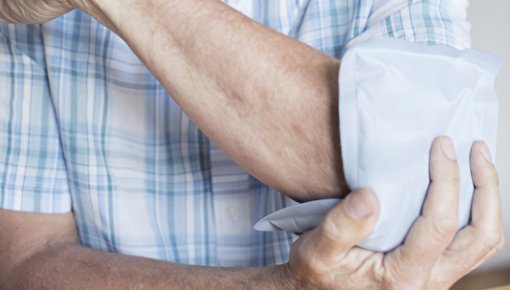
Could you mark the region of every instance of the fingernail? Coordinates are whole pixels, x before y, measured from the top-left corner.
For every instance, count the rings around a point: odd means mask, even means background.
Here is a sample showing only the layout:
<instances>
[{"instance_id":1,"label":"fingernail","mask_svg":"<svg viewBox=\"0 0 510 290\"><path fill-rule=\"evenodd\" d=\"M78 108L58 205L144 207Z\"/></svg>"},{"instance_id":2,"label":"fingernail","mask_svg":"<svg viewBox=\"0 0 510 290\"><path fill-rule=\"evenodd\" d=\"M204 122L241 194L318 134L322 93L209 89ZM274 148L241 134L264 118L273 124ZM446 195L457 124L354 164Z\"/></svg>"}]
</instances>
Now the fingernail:
<instances>
[{"instance_id":1,"label":"fingernail","mask_svg":"<svg viewBox=\"0 0 510 290\"><path fill-rule=\"evenodd\" d=\"M445 156L452 160L456 160L456 156L454 147L452 142L451 139L447 138L448 139L443 140L442 145L442 149Z\"/></svg>"},{"instance_id":2,"label":"fingernail","mask_svg":"<svg viewBox=\"0 0 510 290\"><path fill-rule=\"evenodd\" d=\"M362 190L350 195L347 201L347 211L350 216L354 219L358 220L363 219L369 216L373 211L373 206L368 195L371 194L365 190Z\"/></svg>"},{"instance_id":3,"label":"fingernail","mask_svg":"<svg viewBox=\"0 0 510 290\"><path fill-rule=\"evenodd\" d=\"M489 149L484 141L483 143L482 141L482 147L481 145L480 151L481 153L488 162L492 164L493 163L491 155Z\"/></svg>"}]
</instances>

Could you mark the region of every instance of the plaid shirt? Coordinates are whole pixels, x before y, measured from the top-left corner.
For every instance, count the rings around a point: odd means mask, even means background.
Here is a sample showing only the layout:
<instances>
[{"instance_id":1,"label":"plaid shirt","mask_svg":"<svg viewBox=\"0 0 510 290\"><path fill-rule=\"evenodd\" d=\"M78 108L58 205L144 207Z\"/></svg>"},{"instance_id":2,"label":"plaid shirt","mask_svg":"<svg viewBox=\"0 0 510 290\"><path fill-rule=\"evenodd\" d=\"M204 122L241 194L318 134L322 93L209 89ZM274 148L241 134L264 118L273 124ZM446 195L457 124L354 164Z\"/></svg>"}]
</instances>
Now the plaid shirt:
<instances>
[{"instance_id":1,"label":"plaid shirt","mask_svg":"<svg viewBox=\"0 0 510 290\"><path fill-rule=\"evenodd\" d=\"M84 13L75 11L42 25L0 25L0 208L27 212L58 213L73 211L82 245L101 250L154 258L178 263L231 266L265 265L286 262L294 236L286 233L262 233L253 231L252 227L256 220L293 202L243 171L217 148L208 139L181 110L153 76L120 38ZM340 59L347 42L386 37L394 37L436 45L447 45L461 49L469 47L469 25L466 20L466 2L447 0L414 1L410 0L231 0L225 2L264 25L299 40Z\"/></svg>"}]
</instances>

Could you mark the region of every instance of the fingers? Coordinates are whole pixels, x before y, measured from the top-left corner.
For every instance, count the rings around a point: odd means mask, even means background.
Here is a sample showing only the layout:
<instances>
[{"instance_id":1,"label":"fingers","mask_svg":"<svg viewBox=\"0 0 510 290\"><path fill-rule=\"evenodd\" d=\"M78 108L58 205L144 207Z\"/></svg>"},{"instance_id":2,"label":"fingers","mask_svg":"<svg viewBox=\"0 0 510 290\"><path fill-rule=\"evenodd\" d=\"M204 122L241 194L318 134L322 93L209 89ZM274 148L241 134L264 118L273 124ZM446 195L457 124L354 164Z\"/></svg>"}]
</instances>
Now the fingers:
<instances>
[{"instance_id":1,"label":"fingers","mask_svg":"<svg viewBox=\"0 0 510 290\"><path fill-rule=\"evenodd\" d=\"M451 273L455 275L452 283L469 272L475 267L482 263L497 251L503 247L504 243L504 238L501 214L501 210L497 172L491 160L490 154L486 146L483 142L479 141L473 144L470 157L472 177L475 188L473 199L471 224L459 232L456 237L439 262L434 272L441 273Z\"/></svg>"},{"instance_id":2,"label":"fingers","mask_svg":"<svg viewBox=\"0 0 510 290\"><path fill-rule=\"evenodd\" d=\"M404 275L411 275L417 271L430 271L451 242L457 230L458 219L459 171L452 141L447 137L439 137L434 142L431 149L430 158L430 183L421 216L417 220L410 231L403 245L391 254L397 256L394 261L398 261L398 267L397 271Z\"/></svg>"},{"instance_id":3,"label":"fingers","mask_svg":"<svg viewBox=\"0 0 510 290\"><path fill-rule=\"evenodd\" d=\"M378 201L374 194L368 189L360 189L353 192L342 202L328 213L318 227L310 233L309 240L314 249L314 258L322 261L326 263L341 259L347 252L371 233L378 217Z\"/></svg>"},{"instance_id":4,"label":"fingers","mask_svg":"<svg viewBox=\"0 0 510 290\"><path fill-rule=\"evenodd\" d=\"M290 277L304 289L336 289L338 285L338 277L342 275L353 275L360 271L360 265L371 265L364 262L373 257L374 253L355 248L356 244L365 239L372 231L376 223L378 215L378 202L374 194L366 189L358 189L350 194L338 205L328 212L317 228L302 235L291 248L289 260ZM362 281L366 284L370 282L370 275L362 274ZM348 280L341 283L349 284ZM354 283L359 287L360 283Z\"/></svg>"},{"instance_id":5,"label":"fingers","mask_svg":"<svg viewBox=\"0 0 510 290\"><path fill-rule=\"evenodd\" d=\"M475 189L473 197L472 218L472 225L477 228L496 230L500 224L495 222L501 220L501 215L499 189L498 190L499 184L497 173L492 161L489 150L483 142L479 141L474 143L471 153L471 167L472 177Z\"/></svg>"}]
</instances>

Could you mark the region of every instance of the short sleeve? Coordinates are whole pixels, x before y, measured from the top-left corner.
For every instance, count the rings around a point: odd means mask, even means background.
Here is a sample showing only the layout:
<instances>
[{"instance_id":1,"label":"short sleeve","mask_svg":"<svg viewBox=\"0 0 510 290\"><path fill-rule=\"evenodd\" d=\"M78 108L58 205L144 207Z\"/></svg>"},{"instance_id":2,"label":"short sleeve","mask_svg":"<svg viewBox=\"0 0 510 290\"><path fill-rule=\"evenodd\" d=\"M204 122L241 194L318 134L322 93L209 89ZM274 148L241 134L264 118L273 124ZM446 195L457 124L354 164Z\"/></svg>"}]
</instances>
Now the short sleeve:
<instances>
[{"instance_id":1,"label":"short sleeve","mask_svg":"<svg viewBox=\"0 0 510 290\"><path fill-rule=\"evenodd\" d=\"M431 45L442 45L451 47L462 50L470 47L470 25L467 19L468 0L394 0L376 0L373 4L365 29L349 43L349 47L356 43L373 39L388 38L394 38L406 40L413 42Z\"/></svg>"},{"instance_id":2,"label":"short sleeve","mask_svg":"<svg viewBox=\"0 0 510 290\"><path fill-rule=\"evenodd\" d=\"M58 122L51 99L51 90L49 86L44 62L44 47L40 32L40 26L34 25L1 25L0 32L0 208L10 210L43 213L63 213L71 210L71 202L64 159L59 137Z\"/></svg>"}]
</instances>

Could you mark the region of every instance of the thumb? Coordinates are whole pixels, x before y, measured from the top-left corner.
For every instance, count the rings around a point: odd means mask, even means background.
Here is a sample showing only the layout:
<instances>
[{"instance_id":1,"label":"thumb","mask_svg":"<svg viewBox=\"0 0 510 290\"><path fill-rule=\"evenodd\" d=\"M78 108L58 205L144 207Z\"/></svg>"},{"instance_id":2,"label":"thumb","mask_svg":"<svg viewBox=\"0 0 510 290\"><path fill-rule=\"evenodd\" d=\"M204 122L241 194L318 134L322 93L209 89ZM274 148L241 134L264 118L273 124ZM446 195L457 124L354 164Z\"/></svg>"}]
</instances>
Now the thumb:
<instances>
[{"instance_id":1,"label":"thumb","mask_svg":"<svg viewBox=\"0 0 510 290\"><path fill-rule=\"evenodd\" d=\"M378 202L376 197L369 189L358 189L349 194L346 199L330 211L326 215L319 226L314 231L313 236L316 252L317 258L327 261L333 258L337 258L346 253L357 244L366 238L372 231L377 221L378 213Z\"/></svg>"}]
</instances>

